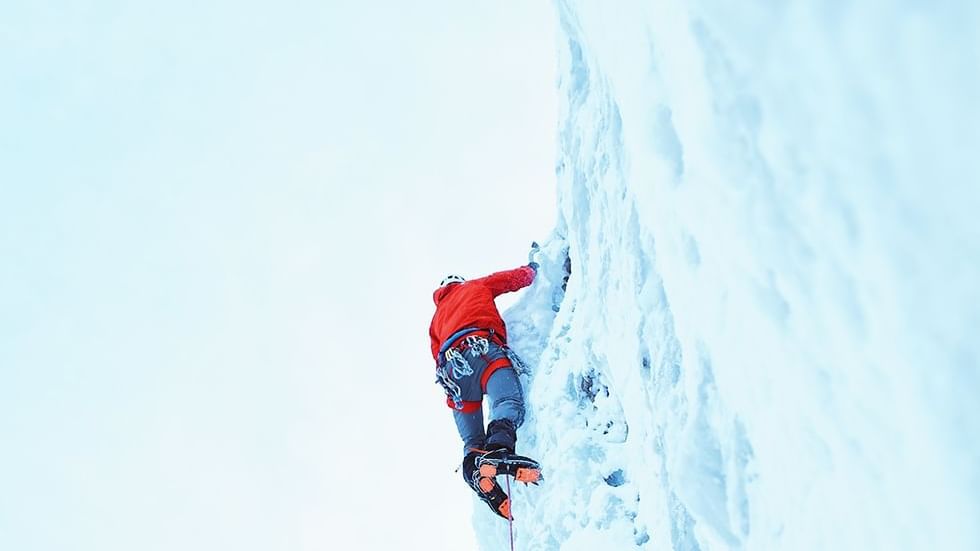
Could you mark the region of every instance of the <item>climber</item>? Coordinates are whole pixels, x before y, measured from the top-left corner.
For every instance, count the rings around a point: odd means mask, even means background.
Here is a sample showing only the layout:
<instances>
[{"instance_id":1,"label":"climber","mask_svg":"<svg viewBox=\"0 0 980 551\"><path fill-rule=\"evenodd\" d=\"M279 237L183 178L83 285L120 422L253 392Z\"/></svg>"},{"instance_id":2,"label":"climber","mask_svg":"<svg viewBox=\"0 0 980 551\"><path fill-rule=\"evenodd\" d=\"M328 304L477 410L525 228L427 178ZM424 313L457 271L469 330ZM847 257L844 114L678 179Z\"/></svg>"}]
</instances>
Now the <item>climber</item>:
<instances>
[{"instance_id":1,"label":"climber","mask_svg":"<svg viewBox=\"0 0 980 551\"><path fill-rule=\"evenodd\" d=\"M453 274L445 278L433 295L436 308L430 326L431 351L436 363L437 382L443 386L463 444L463 476L465 481L495 513L505 518L511 518L509 499L494 478L499 474L509 475L522 482L538 482L540 472L537 463L525 457L515 455L516 430L524 420L524 403L521 385L513 366L520 361L507 346L506 328L493 300L501 294L516 291L532 284L539 266L532 258L538 247L534 244L528 265L469 281ZM489 396L490 421L485 431L482 407L483 395Z\"/></svg>"}]
</instances>

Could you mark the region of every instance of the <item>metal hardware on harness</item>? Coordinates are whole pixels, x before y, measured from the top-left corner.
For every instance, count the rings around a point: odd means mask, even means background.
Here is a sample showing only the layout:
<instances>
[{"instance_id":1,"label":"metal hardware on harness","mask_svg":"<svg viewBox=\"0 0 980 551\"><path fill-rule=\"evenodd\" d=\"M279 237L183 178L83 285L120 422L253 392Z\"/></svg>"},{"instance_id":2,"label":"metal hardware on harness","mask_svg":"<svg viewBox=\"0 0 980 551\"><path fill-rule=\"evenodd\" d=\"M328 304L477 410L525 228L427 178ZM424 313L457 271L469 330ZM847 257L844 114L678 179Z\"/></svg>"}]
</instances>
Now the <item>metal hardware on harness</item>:
<instances>
[{"instance_id":1,"label":"metal hardware on harness","mask_svg":"<svg viewBox=\"0 0 980 551\"><path fill-rule=\"evenodd\" d=\"M489 340L485 337L474 335L470 335L465 338L464 342L467 349L469 350L471 357L477 357L485 355L489 352Z\"/></svg>"},{"instance_id":2,"label":"metal hardware on harness","mask_svg":"<svg viewBox=\"0 0 980 551\"><path fill-rule=\"evenodd\" d=\"M445 353L445 358L447 362L446 366L447 368L451 367L453 379L454 378L458 380L466 376L473 374L473 369L462 353L461 353L455 348L449 348Z\"/></svg>"},{"instance_id":3,"label":"metal hardware on harness","mask_svg":"<svg viewBox=\"0 0 980 551\"><path fill-rule=\"evenodd\" d=\"M511 362L512 367L518 375L530 374L530 368L513 350L504 345L503 349L506 355Z\"/></svg>"},{"instance_id":4,"label":"metal hardware on harness","mask_svg":"<svg viewBox=\"0 0 980 551\"><path fill-rule=\"evenodd\" d=\"M452 399L456 409L462 409L461 388L449 377L445 365L436 369L437 381L442 386L448 397Z\"/></svg>"}]
</instances>

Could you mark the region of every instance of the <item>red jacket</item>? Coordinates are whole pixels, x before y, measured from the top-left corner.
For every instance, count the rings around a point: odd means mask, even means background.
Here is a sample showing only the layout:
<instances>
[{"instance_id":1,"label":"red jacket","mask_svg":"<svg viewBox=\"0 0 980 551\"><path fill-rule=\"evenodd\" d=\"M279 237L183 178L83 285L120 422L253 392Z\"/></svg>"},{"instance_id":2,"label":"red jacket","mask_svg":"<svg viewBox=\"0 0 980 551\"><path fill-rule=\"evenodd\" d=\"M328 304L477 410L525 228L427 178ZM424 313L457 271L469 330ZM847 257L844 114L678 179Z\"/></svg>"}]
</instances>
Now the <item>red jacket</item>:
<instances>
[{"instance_id":1,"label":"red jacket","mask_svg":"<svg viewBox=\"0 0 980 551\"><path fill-rule=\"evenodd\" d=\"M479 279L451 284L436 290L433 294L436 310L431 322L429 331L433 358L438 362L439 350L444 341L461 329L472 327L483 329L492 329L502 340L506 342L506 330L505 325L495 305L494 298L504 293L516 291L531 284L535 276L535 270L527 265L519 268L495 273Z\"/></svg>"}]
</instances>

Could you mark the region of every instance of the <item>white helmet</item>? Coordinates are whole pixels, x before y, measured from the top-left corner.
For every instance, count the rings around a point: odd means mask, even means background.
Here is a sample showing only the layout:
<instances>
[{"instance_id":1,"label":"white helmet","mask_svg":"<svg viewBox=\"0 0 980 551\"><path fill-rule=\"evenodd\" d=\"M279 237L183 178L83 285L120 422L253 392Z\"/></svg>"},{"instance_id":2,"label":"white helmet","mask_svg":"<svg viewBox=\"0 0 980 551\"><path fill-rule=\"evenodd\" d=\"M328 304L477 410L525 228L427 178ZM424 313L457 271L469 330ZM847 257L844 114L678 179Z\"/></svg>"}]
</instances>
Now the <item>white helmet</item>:
<instances>
[{"instance_id":1,"label":"white helmet","mask_svg":"<svg viewBox=\"0 0 980 551\"><path fill-rule=\"evenodd\" d=\"M458 275L447 275L440 283L440 287L444 287L450 284L455 283L462 283L466 279Z\"/></svg>"}]
</instances>

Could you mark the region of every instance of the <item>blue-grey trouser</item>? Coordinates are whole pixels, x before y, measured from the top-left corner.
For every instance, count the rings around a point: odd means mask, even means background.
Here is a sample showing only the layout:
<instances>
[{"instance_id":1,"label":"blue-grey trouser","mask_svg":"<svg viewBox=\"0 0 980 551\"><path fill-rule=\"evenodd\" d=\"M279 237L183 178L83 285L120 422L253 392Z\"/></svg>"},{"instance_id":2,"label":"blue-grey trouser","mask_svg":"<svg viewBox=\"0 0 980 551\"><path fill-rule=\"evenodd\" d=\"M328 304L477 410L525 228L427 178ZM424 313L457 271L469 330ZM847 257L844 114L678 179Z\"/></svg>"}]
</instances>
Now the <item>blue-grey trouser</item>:
<instances>
[{"instance_id":1,"label":"blue-grey trouser","mask_svg":"<svg viewBox=\"0 0 980 551\"><path fill-rule=\"evenodd\" d=\"M490 411L490 421L501 419L509 419L514 425L515 429L523 424L525 409L522 388L516 372L512 367L495 370L487 381L486 390L486 395L489 399ZM454 410L454 416L457 428L463 441L463 451L464 457L471 449L483 449L486 438L482 407L470 413ZM473 374L479 378L478 373Z\"/></svg>"}]
</instances>

